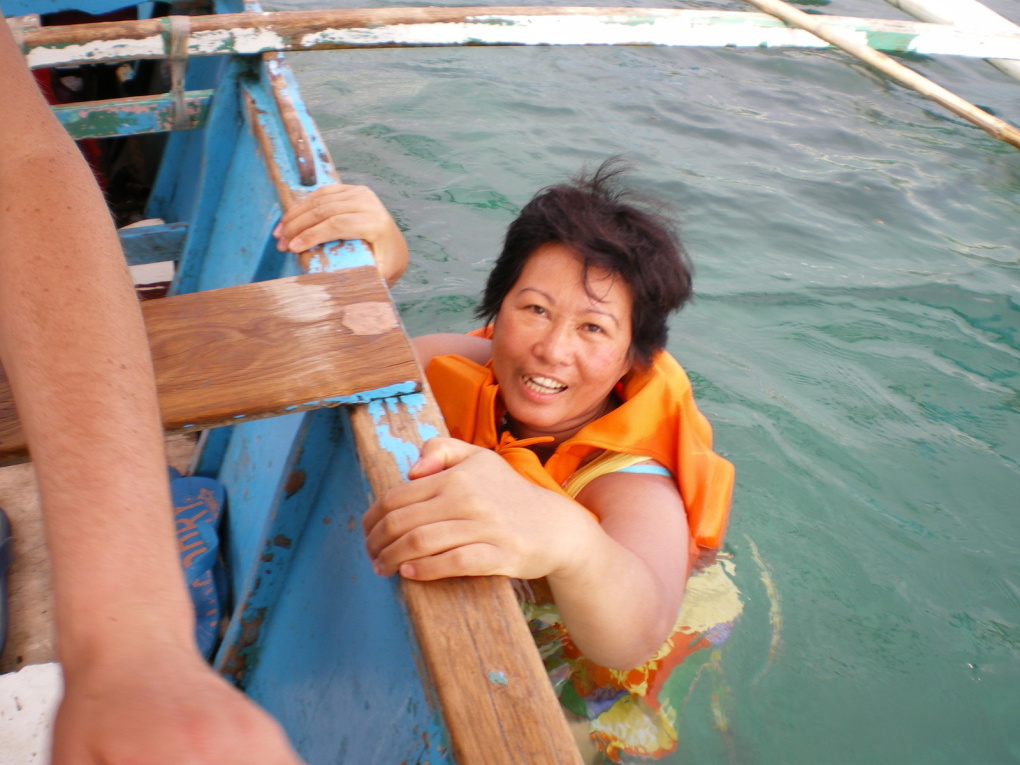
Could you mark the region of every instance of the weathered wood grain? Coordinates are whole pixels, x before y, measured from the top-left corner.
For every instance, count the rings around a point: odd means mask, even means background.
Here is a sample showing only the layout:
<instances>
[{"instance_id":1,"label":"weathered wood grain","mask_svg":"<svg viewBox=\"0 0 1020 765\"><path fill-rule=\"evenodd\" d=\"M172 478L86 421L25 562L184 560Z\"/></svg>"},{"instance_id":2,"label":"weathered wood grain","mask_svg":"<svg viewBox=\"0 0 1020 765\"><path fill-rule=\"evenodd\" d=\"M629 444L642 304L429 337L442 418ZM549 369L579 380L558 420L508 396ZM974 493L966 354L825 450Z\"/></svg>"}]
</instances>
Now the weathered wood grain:
<instances>
[{"instance_id":1,"label":"weathered wood grain","mask_svg":"<svg viewBox=\"0 0 1020 765\"><path fill-rule=\"evenodd\" d=\"M197 429L392 394L394 385L407 392L419 386L420 373L391 302L375 268L368 266L331 273L310 274L149 301L142 306L151 347L164 424L168 431ZM24 460L27 448L5 375L0 373L0 465Z\"/></svg>"},{"instance_id":2,"label":"weathered wood grain","mask_svg":"<svg viewBox=\"0 0 1020 765\"><path fill-rule=\"evenodd\" d=\"M444 716L457 762L461 765L516 765L520 763L581 763L581 759L508 580L504 577L464 577L431 582L402 581L402 590L415 630L427 671ZM391 442L395 440L420 448L422 427L438 436L448 433L429 391L422 405L409 412L407 404L388 401L354 408L351 417L361 463L376 497L402 481L407 465L399 465Z\"/></svg>"},{"instance_id":3,"label":"weathered wood grain","mask_svg":"<svg viewBox=\"0 0 1020 765\"><path fill-rule=\"evenodd\" d=\"M311 145L308 135L301 122L294 104L292 94L294 90L287 81L286 75L287 69L283 55L276 52L267 52L262 54L265 70L283 127L295 159L298 175L303 186L313 186L316 182L315 164L311 152Z\"/></svg>"}]
</instances>

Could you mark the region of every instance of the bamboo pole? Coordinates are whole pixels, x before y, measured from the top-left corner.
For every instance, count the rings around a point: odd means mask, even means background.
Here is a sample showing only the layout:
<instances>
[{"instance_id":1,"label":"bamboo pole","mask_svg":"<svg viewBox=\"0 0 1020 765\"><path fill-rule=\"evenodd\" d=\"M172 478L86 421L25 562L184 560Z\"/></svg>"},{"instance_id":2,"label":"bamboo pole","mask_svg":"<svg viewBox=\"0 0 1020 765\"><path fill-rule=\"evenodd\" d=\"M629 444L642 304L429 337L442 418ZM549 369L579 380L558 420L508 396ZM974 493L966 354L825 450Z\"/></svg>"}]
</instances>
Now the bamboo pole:
<instances>
[{"instance_id":1,"label":"bamboo pole","mask_svg":"<svg viewBox=\"0 0 1020 765\"><path fill-rule=\"evenodd\" d=\"M750 4L781 19L791 25L810 32L825 41L858 58L892 78L912 88L957 115L980 127L993 137L1020 149L1020 130L1011 124L992 115L865 44L833 28L824 21L824 17L808 15L780 0L745 0Z\"/></svg>"},{"instance_id":2,"label":"bamboo pole","mask_svg":"<svg viewBox=\"0 0 1020 765\"><path fill-rule=\"evenodd\" d=\"M1020 27L1016 24L975 0L886 0L887 3L924 22L952 25L956 29L985 31L1000 34L1015 33L1020 32ZM1014 79L1020 81L1020 61L988 57L985 61Z\"/></svg>"}]
</instances>

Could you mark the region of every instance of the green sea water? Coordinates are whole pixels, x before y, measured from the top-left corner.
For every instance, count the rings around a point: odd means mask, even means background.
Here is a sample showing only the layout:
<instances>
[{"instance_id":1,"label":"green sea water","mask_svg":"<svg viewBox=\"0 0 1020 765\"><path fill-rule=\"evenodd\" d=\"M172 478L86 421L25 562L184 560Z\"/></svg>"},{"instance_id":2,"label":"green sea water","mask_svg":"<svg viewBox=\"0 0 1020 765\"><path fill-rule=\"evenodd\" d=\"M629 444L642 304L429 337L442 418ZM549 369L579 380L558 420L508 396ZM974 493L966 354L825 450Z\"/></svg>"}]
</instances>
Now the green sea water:
<instances>
[{"instance_id":1,"label":"green sea water","mask_svg":"<svg viewBox=\"0 0 1020 765\"><path fill-rule=\"evenodd\" d=\"M413 263L394 293L411 334L474 327L471 312L508 222L537 189L622 152L634 163L633 186L670 204L696 266L696 300L672 322L669 348L691 374L700 406L714 424L717 449L737 465L737 485L728 542L745 611L727 644L679 678L671 690L680 741L670 763L1020 763L1020 153L841 54L827 52L627 48L474 48L353 51L292 56L302 89L345 181L372 185L393 212L411 244ZM1020 123L1020 85L980 62L915 58L906 61L927 76L1014 123ZM840 0L812 9L844 15L904 18L878 0ZM992 7L1020 22L1020 6L1003 0ZM738 2L698 6L746 11Z\"/></svg>"}]
</instances>

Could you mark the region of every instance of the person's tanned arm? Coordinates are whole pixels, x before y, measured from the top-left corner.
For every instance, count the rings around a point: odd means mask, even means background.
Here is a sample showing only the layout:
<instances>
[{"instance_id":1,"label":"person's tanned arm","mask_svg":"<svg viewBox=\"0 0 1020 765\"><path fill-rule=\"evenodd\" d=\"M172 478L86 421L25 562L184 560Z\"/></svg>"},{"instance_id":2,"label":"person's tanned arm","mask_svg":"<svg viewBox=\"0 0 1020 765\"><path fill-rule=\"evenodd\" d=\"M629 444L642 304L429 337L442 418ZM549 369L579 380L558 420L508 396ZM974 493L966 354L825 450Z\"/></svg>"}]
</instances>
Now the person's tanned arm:
<instances>
[{"instance_id":1,"label":"person's tanned arm","mask_svg":"<svg viewBox=\"0 0 1020 765\"><path fill-rule=\"evenodd\" d=\"M54 763L174 763L298 763L279 726L258 707L216 675L201 658L194 643L192 610L176 551L162 437L151 359L139 308L107 207L86 163L40 95L4 22L0 22L0 358L8 375L37 474L52 565L56 609L57 651L64 668L65 692L55 728Z\"/></svg>"}]
</instances>

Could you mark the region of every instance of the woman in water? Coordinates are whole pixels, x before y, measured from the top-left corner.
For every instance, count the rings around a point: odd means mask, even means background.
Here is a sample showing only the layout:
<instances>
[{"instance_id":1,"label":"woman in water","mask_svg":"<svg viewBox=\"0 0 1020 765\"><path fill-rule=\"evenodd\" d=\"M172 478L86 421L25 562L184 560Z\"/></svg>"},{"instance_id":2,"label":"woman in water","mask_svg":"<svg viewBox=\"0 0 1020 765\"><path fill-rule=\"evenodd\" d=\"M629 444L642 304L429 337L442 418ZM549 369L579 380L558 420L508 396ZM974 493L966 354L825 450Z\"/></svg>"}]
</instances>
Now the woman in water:
<instances>
[{"instance_id":1,"label":"woman in water","mask_svg":"<svg viewBox=\"0 0 1020 765\"><path fill-rule=\"evenodd\" d=\"M677 623L687 580L698 558L719 548L724 533L733 481L733 467L711 450L711 428L695 406L687 376L665 349L668 318L691 296L691 270L683 248L663 218L629 201L617 185L619 172L608 162L590 177L545 189L527 204L509 229L476 314L487 326L471 335L430 335L413 341L452 436L427 442L406 483L377 499L363 518L367 547L377 574L429 580L455 576L500 574L521 581L522 604L566 706L594 721L622 699L639 702L660 686L667 672L700 643ZM373 247L381 272L390 280L403 271L407 249L396 244L395 226L370 191L320 191L288 212L277 231L282 249L304 248L335 238L365 238ZM615 734L601 738L610 755L627 750ZM358 205L341 206L340 195L360 197ZM636 749L669 749L669 740Z\"/></svg>"}]
</instances>

